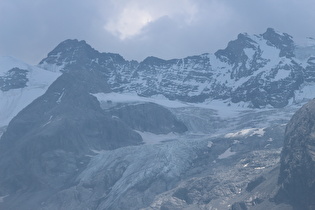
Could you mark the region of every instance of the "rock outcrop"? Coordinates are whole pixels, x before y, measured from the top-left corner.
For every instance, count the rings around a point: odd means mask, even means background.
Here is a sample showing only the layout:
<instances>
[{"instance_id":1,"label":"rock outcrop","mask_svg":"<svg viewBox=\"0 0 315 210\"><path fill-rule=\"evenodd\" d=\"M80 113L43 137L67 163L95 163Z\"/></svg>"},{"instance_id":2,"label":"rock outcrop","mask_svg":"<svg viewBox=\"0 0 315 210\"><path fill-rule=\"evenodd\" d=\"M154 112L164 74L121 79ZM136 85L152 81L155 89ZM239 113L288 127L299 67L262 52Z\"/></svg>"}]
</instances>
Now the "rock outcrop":
<instances>
[{"instance_id":1,"label":"rock outcrop","mask_svg":"<svg viewBox=\"0 0 315 210\"><path fill-rule=\"evenodd\" d=\"M300 110L296 112L288 124L286 129L284 145L281 157L281 166L279 178L279 183L281 187L277 196L277 200L288 202L297 209L315 209L315 176L314 178L315 170L315 100L312 100L301 108Z\"/></svg>"}]
</instances>

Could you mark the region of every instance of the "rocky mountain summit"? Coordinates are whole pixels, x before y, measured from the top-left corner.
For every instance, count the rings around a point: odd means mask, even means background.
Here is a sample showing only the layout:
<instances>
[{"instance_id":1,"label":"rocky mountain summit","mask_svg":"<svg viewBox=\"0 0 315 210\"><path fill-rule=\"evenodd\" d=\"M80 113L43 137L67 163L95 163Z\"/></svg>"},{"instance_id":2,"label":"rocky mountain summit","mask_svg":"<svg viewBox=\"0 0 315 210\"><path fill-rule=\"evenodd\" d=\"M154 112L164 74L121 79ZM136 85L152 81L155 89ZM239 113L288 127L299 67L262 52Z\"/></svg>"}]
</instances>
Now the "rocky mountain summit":
<instances>
[{"instance_id":1,"label":"rocky mountain summit","mask_svg":"<svg viewBox=\"0 0 315 210\"><path fill-rule=\"evenodd\" d=\"M277 32L269 27L265 33L258 35L239 34L236 40L229 42L226 48L218 51L213 54L204 54L180 59L164 60L154 57L149 57L141 62L126 60L118 54L106 53L101 53L97 51L83 41L67 40L60 44L41 61L39 66L54 71L65 71L82 68L101 71L113 92L135 92L139 95L147 97L158 95L162 95L171 100L179 100L189 102L201 102L218 99L234 103L246 102L248 106L257 108L269 106L276 107L283 107L296 100L300 99L302 89L306 86L312 86L314 82L314 52L306 57L301 58L300 48L295 44L291 35Z\"/></svg>"}]
</instances>

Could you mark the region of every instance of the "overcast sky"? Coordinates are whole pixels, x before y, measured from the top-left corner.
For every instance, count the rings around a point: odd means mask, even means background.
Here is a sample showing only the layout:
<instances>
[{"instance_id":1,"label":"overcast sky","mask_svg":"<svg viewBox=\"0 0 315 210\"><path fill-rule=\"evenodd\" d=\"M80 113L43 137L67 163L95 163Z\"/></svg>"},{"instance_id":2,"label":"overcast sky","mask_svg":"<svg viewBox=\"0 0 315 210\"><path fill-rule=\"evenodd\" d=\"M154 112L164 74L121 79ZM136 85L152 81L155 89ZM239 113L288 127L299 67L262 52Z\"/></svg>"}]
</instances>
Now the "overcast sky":
<instances>
[{"instance_id":1,"label":"overcast sky","mask_svg":"<svg viewBox=\"0 0 315 210\"><path fill-rule=\"evenodd\" d=\"M213 53L218 49L225 48L228 42L236 38L239 33L260 34L264 33L269 26L279 31L285 32L299 40L306 37L315 37L315 0L309 0L0 0L0 55L10 55L31 64L36 64L42 59L58 44L66 39L74 39L85 40L98 51L119 53L128 60L133 59L140 61L149 56L156 56L164 59L179 58L191 55L201 54L206 52Z\"/></svg>"}]
</instances>

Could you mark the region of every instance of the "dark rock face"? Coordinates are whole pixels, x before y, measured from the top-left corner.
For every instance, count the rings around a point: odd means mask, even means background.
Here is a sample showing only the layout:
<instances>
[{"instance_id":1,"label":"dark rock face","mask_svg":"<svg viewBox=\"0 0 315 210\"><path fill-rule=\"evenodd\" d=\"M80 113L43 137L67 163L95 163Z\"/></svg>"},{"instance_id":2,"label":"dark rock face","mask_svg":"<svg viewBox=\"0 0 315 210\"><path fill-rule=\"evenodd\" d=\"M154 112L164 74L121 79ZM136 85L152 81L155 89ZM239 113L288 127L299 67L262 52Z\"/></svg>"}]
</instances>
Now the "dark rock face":
<instances>
[{"instance_id":1,"label":"dark rock face","mask_svg":"<svg viewBox=\"0 0 315 210\"><path fill-rule=\"evenodd\" d=\"M14 193L22 190L39 189L50 187L53 188L59 188L65 184L69 177L73 177L82 167L88 159L85 155L91 153L91 150L108 150L130 145L136 145L141 144L142 140L141 136L135 132L119 119L114 119L103 111L95 97L89 94L88 90L97 90L107 91L105 85L96 87L97 81L95 77L91 83L91 77L81 75L85 80L68 73L63 73L50 87L45 94L36 100L18 114L10 123L6 131L2 136L0 144L1 158L0 162L1 168L4 168L5 173L0 173L1 180L0 185L9 192Z\"/></svg>"},{"instance_id":2,"label":"dark rock face","mask_svg":"<svg viewBox=\"0 0 315 210\"><path fill-rule=\"evenodd\" d=\"M259 176L259 177L252 181L248 183L248 184L246 188L246 190L250 192L259 185L266 180L263 176Z\"/></svg>"},{"instance_id":3,"label":"dark rock face","mask_svg":"<svg viewBox=\"0 0 315 210\"><path fill-rule=\"evenodd\" d=\"M235 90L232 96L232 102L248 101L252 102L253 107L258 108L263 107L269 104L276 108L280 108L286 106L291 98L294 97L294 92L299 89L300 85L304 82L304 78L302 69L297 63L292 63L289 67L289 65L283 67L279 66L273 69L268 73L270 73L269 78L264 78L263 72L259 74L255 77L253 77L244 83ZM272 74L275 75L279 72L280 69L287 71L289 73L289 77L276 81L271 80Z\"/></svg>"},{"instance_id":4,"label":"dark rock face","mask_svg":"<svg viewBox=\"0 0 315 210\"><path fill-rule=\"evenodd\" d=\"M105 64L108 66L110 62L115 63L122 63L126 62L121 56L117 54L107 53L100 53L94 49L84 41L72 40L69 39L59 44L54 50L49 53L47 58L43 59L39 64L48 63L54 63L59 66L66 65L64 69L66 71L72 70L91 69L97 69L98 66L95 64ZM101 60L96 60L92 62L89 61L99 56Z\"/></svg>"},{"instance_id":5,"label":"dark rock face","mask_svg":"<svg viewBox=\"0 0 315 210\"><path fill-rule=\"evenodd\" d=\"M29 202L34 204L39 196L34 196L34 199L28 199L23 197L41 191L48 196L54 191L70 184L72 179L86 166L89 161L88 155L93 153L92 150L109 150L131 145L138 145L142 143L142 139L140 135L134 131L119 119L114 119L102 110L99 103L95 97L89 94L95 92L107 92L110 90L97 71L90 71L82 70L63 74L51 85L45 94L37 99L23 110L12 120L7 128L6 132L2 135L0 143L0 190L2 195L11 194L13 198L27 206ZM1 204L0 208L8 209L12 208L16 208L14 202L7 201L10 205ZM38 209L37 207L31 208ZM26 199L26 201L20 201Z\"/></svg>"},{"instance_id":6,"label":"dark rock face","mask_svg":"<svg viewBox=\"0 0 315 210\"><path fill-rule=\"evenodd\" d=\"M123 59L120 55L111 53L100 53L94 49L84 41L72 40L66 40L58 45L54 50L49 53L47 57L41 61L39 65L46 68L50 65L54 65L56 69L60 68L62 72L66 72L79 71L83 69L85 70L97 72L99 73L102 79L106 81L105 83L109 84L112 89L119 89L118 85L123 85L133 73L133 71L138 64L137 62L133 61L127 61ZM123 75L121 72L127 73Z\"/></svg>"},{"instance_id":7,"label":"dark rock face","mask_svg":"<svg viewBox=\"0 0 315 210\"><path fill-rule=\"evenodd\" d=\"M282 57L293 57L294 55L295 44L294 43L291 36L285 33L282 35L279 34L275 32L275 30L271 28L268 28L266 32L262 35L264 38L264 39L268 40L268 44L274 46L279 49L280 49L280 53L279 56Z\"/></svg>"},{"instance_id":8,"label":"dark rock face","mask_svg":"<svg viewBox=\"0 0 315 210\"><path fill-rule=\"evenodd\" d=\"M235 69L240 62L242 67L245 71L246 70L245 66L246 60L250 59L246 54L244 50L244 49L249 48L255 50L257 54L255 55L258 56L260 52L261 54L260 49L257 48L257 43L248 36L249 35L243 34L239 34L236 40L234 40L229 42L227 47L223 50L218 50L215 54L221 61L226 62L233 65ZM252 73L251 69L247 69L247 72L243 72L242 71L240 75L237 74L233 76L241 77L250 75Z\"/></svg>"},{"instance_id":9,"label":"dark rock face","mask_svg":"<svg viewBox=\"0 0 315 210\"><path fill-rule=\"evenodd\" d=\"M233 204L231 208L231 210L247 210L248 209L245 203L246 202L240 202Z\"/></svg>"},{"instance_id":10,"label":"dark rock face","mask_svg":"<svg viewBox=\"0 0 315 210\"><path fill-rule=\"evenodd\" d=\"M307 61L308 65L305 69L304 73L305 75L305 81L308 82L314 82L315 80L315 57L311 56Z\"/></svg>"},{"instance_id":11,"label":"dark rock face","mask_svg":"<svg viewBox=\"0 0 315 210\"><path fill-rule=\"evenodd\" d=\"M292 204L297 209L315 209L315 180L314 176L315 172L315 139L314 135L315 127L315 100L313 100L305 105L298 111L294 115L288 124L286 129L284 147L281 156L281 167L278 181L281 187L277 196L277 200L283 200Z\"/></svg>"},{"instance_id":12,"label":"dark rock face","mask_svg":"<svg viewBox=\"0 0 315 210\"><path fill-rule=\"evenodd\" d=\"M151 96L161 94L170 99L175 100L177 99L182 101L197 102L201 102L209 97L209 92L215 90L208 89L200 93L199 86L201 84L207 83L212 77L213 73L211 69L210 59L206 54L199 56L193 56L182 59L163 60L158 58L150 57L141 62L135 71L135 74L130 79L130 83L134 84L136 81L136 85L131 85L137 93L142 96Z\"/></svg>"},{"instance_id":13,"label":"dark rock face","mask_svg":"<svg viewBox=\"0 0 315 210\"><path fill-rule=\"evenodd\" d=\"M180 188L176 190L173 195L175 197L185 201L188 204L192 204L193 200L190 198L188 194L189 194L189 190L186 188Z\"/></svg>"},{"instance_id":14,"label":"dark rock face","mask_svg":"<svg viewBox=\"0 0 315 210\"><path fill-rule=\"evenodd\" d=\"M159 105L152 103L143 103L145 104L126 105L118 106L110 110L111 115L117 117L127 124L127 125L136 130L141 131L149 132L157 134L166 134L171 132L182 133L187 131L187 127L181 122L177 119L175 117L170 111L163 107Z\"/></svg>"},{"instance_id":15,"label":"dark rock face","mask_svg":"<svg viewBox=\"0 0 315 210\"><path fill-rule=\"evenodd\" d=\"M26 87L28 80L27 76L28 70L21 69L17 68L14 68L10 70L4 76L0 76L0 89L3 91L7 91L13 89L17 89L21 88Z\"/></svg>"}]
</instances>

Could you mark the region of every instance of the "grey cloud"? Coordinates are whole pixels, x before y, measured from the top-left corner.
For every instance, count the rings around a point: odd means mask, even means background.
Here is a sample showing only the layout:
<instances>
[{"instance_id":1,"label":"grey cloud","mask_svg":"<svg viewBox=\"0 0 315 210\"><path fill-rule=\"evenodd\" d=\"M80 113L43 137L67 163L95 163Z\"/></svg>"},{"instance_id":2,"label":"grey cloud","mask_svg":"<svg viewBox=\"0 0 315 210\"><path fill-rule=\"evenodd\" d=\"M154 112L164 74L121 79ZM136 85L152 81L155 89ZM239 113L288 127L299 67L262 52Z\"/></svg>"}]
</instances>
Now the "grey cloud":
<instances>
[{"instance_id":1,"label":"grey cloud","mask_svg":"<svg viewBox=\"0 0 315 210\"><path fill-rule=\"evenodd\" d=\"M128 59L141 60L150 55L166 59L183 57L206 52L214 52L220 48L224 48L229 41L236 38L238 33L245 32L252 34L263 33L267 27L272 27L280 31L289 33L298 39L309 36L315 36L315 29L312 25L315 18L315 2L311 0L298 1L294 0L267 0L263 1L241 0L237 1L225 0L205 0L191 1L198 9L195 19L190 23L180 22L185 18L179 17L164 16L155 20L142 29L141 34L122 40L116 37L104 29L105 24L112 18L127 1L119 4L111 0L97 0L93 1L81 0L27 0L0 0L0 55L10 55L34 64L38 63L41 59L61 41L70 38L84 39L95 48L100 51L118 53ZM176 7L176 1L168 1L168 7Z\"/></svg>"},{"instance_id":2,"label":"grey cloud","mask_svg":"<svg viewBox=\"0 0 315 210\"><path fill-rule=\"evenodd\" d=\"M93 34L93 25L96 18L94 11L97 7L97 5L87 4L87 1L80 0L56 1L51 0L45 1L40 1L32 0L28 1L16 0L4 0L5 3L0 4L1 9L0 20L0 26L1 30L0 37L0 54L10 54L19 58L36 63L47 54L49 50L55 46L61 41L68 38L74 38L85 39L90 37L90 33Z\"/></svg>"}]
</instances>

